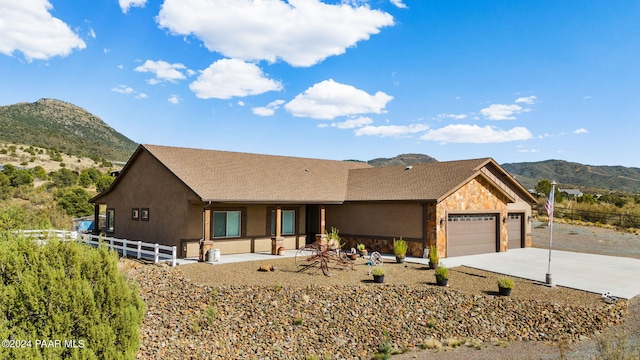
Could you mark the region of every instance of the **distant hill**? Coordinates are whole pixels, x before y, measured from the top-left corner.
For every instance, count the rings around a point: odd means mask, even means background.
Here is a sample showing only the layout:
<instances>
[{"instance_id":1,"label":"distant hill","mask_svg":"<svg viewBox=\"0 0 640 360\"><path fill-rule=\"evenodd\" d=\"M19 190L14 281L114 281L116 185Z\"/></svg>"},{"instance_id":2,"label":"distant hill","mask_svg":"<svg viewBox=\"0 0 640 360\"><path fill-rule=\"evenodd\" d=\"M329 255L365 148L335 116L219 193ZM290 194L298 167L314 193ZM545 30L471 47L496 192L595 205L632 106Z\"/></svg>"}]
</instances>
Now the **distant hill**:
<instances>
[{"instance_id":1,"label":"distant hill","mask_svg":"<svg viewBox=\"0 0 640 360\"><path fill-rule=\"evenodd\" d=\"M49 149L54 149L71 155L102 158L112 161L127 161L137 147L136 143L116 131L98 117L75 105L63 101L52 99L41 99L33 103L21 103L0 107L0 141L9 143L26 144Z\"/></svg>"},{"instance_id":2,"label":"distant hill","mask_svg":"<svg viewBox=\"0 0 640 360\"><path fill-rule=\"evenodd\" d=\"M437 162L437 160L427 155L421 154L403 154L390 158L377 158L367 161L367 163L373 166L390 166L409 165L425 163Z\"/></svg>"},{"instance_id":3,"label":"distant hill","mask_svg":"<svg viewBox=\"0 0 640 360\"><path fill-rule=\"evenodd\" d=\"M603 189L637 193L640 192L640 168L632 168L620 166L593 166L559 160L547 160L538 162L511 163L501 164L502 167L510 173L524 186L528 188L534 188L540 180L545 179L551 181L555 181L561 185L566 185L583 188Z\"/></svg>"}]
</instances>

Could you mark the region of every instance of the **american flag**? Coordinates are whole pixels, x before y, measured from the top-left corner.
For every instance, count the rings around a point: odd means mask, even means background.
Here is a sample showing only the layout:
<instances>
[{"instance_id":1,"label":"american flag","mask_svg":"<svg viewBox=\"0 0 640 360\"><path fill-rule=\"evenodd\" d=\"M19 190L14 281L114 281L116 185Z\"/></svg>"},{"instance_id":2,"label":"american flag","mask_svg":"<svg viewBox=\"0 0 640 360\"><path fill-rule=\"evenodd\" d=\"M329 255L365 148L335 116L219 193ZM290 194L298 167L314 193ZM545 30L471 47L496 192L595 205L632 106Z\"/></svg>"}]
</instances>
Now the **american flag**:
<instances>
[{"instance_id":1,"label":"american flag","mask_svg":"<svg viewBox=\"0 0 640 360\"><path fill-rule=\"evenodd\" d=\"M545 204L545 208L547 212L548 218L548 225L550 225L553 217L554 203L554 193L553 189L552 189L549 194L548 198Z\"/></svg>"}]
</instances>

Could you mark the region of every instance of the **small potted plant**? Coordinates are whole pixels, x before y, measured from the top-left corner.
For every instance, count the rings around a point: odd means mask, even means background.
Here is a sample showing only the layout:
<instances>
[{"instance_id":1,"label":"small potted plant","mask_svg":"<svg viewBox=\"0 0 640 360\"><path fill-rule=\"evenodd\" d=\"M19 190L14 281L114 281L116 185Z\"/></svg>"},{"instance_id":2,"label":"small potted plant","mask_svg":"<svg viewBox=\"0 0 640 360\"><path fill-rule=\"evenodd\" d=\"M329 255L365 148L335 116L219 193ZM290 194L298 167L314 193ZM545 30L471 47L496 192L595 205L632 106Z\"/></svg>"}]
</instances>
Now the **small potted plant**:
<instances>
[{"instance_id":1,"label":"small potted plant","mask_svg":"<svg viewBox=\"0 0 640 360\"><path fill-rule=\"evenodd\" d=\"M408 246L407 242L400 237L398 240L394 239L393 242L394 253L396 257L397 262L399 263L403 263L405 259L408 248Z\"/></svg>"},{"instance_id":2,"label":"small potted plant","mask_svg":"<svg viewBox=\"0 0 640 360\"><path fill-rule=\"evenodd\" d=\"M511 278L505 277L501 277L503 278L498 278L497 282L498 284L499 294L502 296L509 296L514 286L514 282Z\"/></svg>"},{"instance_id":3,"label":"small potted plant","mask_svg":"<svg viewBox=\"0 0 640 360\"><path fill-rule=\"evenodd\" d=\"M386 271L383 267L379 266L375 266L371 271L372 276L373 274L374 282L377 283L384 283L384 277L386 273Z\"/></svg>"},{"instance_id":4,"label":"small potted plant","mask_svg":"<svg viewBox=\"0 0 640 360\"><path fill-rule=\"evenodd\" d=\"M357 250L360 254L361 257L366 257L368 253L367 248L366 250L365 244L361 243L357 245Z\"/></svg>"},{"instance_id":5,"label":"small potted plant","mask_svg":"<svg viewBox=\"0 0 640 360\"><path fill-rule=\"evenodd\" d=\"M439 259L437 249L435 245L431 245L430 247L429 254L429 267L432 269L436 269L438 265L439 261Z\"/></svg>"},{"instance_id":6,"label":"small potted plant","mask_svg":"<svg viewBox=\"0 0 640 360\"><path fill-rule=\"evenodd\" d=\"M341 237L339 235L339 231L336 227L331 227L331 232L327 234L327 245L329 249L334 250L338 250L344 245L341 241Z\"/></svg>"},{"instance_id":7,"label":"small potted plant","mask_svg":"<svg viewBox=\"0 0 640 360\"><path fill-rule=\"evenodd\" d=\"M439 286L446 286L448 281L448 268L443 265L439 266L438 266L435 272L436 284Z\"/></svg>"}]
</instances>

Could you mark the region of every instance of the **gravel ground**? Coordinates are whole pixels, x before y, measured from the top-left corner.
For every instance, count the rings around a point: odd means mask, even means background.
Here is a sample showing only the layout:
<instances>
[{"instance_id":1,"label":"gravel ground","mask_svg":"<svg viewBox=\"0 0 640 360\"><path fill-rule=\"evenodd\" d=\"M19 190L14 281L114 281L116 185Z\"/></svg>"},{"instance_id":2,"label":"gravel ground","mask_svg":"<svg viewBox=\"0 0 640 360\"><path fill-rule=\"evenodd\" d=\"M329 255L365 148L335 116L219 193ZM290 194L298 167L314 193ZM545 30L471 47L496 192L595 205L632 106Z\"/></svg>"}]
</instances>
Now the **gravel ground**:
<instances>
[{"instance_id":1,"label":"gravel ground","mask_svg":"<svg viewBox=\"0 0 640 360\"><path fill-rule=\"evenodd\" d=\"M357 260L353 270L336 268L328 278L319 271L299 272L294 260L274 257L274 260L221 265L195 264L176 267L142 265L129 261L126 267L131 278L138 283L148 308L141 331L142 346L137 358L197 358L302 359L312 355L318 358L371 358L387 332L394 347L410 349L408 353L396 355L392 359L555 359L564 356L570 359L593 358L596 354L598 337L622 333L633 341L640 341L640 301L636 298L613 305L605 304L598 295L560 287L551 288L523 279L515 279L516 286L509 298L497 296L496 280L500 275L464 267L450 269L449 287L436 287L433 271L416 264L386 263L385 284L374 284L363 259ZM640 254L628 248L638 245L638 235L620 233L606 229L554 224L554 248L597 253L605 246L608 254ZM548 229L534 225L533 246L548 247ZM420 350L421 345L436 345L444 342L442 349ZM274 272L258 272L259 266L275 266ZM446 343L467 343L452 350Z\"/></svg>"}]
</instances>

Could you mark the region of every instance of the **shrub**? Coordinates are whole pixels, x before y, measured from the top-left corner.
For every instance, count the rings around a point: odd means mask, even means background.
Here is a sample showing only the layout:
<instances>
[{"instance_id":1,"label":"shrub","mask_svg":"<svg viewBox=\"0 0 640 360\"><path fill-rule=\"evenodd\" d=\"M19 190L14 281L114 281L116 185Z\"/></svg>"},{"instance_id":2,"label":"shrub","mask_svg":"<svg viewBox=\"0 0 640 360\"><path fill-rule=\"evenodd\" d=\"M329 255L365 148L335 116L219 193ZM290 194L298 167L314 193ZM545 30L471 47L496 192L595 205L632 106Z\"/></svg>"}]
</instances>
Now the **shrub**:
<instances>
[{"instance_id":1,"label":"shrub","mask_svg":"<svg viewBox=\"0 0 640 360\"><path fill-rule=\"evenodd\" d=\"M76 242L61 242L50 238L45 245L39 245L35 241L16 236L9 232L0 232L0 278L3 284L0 288L3 309L2 326L0 330L0 337L30 340L34 342L32 347L22 348L0 348L0 358L27 359L53 358L122 359L135 359L139 346L139 331L145 307L135 288L119 273L117 254L102 247L95 249ZM35 346L36 339L72 341L79 347Z\"/></svg>"},{"instance_id":2,"label":"shrub","mask_svg":"<svg viewBox=\"0 0 640 360\"><path fill-rule=\"evenodd\" d=\"M447 268L444 266L439 266L435 271L435 276L440 279L448 279L448 268Z\"/></svg>"},{"instance_id":3,"label":"shrub","mask_svg":"<svg viewBox=\"0 0 640 360\"><path fill-rule=\"evenodd\" d=\"M436 246L435 245L431 245L430 247L429 254L429 259L430 263L436 265L439 263L439 259Z\"/></svg>"},{"instance_id":4,"label":"shrub","mask_svg":"<svg viewBox=\"0 0 640 360\"><path fill-rule=\"evenodd\" d=\"M393 242L394 253L396 256L403 257L405 256L408 249L408 245L407 242L400 237L398 240L394 239Z\"/></svg>"},{"instance_id":5,"label":"shrub","mask_svg":"<svg viewBox=\"0 0 640 360\"><path fill-rule=\"evenodd\" d=\"M59 207L63 209L69 216L78 217L89 215L93 213L93 207L91 203L89 203L91 196L87 191L80 187L71 187L57 190L54 194L54 197Z\"/></svg>"},{"instance_id":6,"label":"shrub","mask_svg":"<svg viewBox=\"0 0 640 360\"><path fill-rule=\"evenodd\" d=\"M374 276L382 276L386 274L386 270L383 267L377 266L371 270L371 274Z\"/></svg>"},{"instance_id":7,"label":"shrub","mask_svg":"<svg viewBox=\"0 0 640 360\"><path fill-rule=\"evenodd\" d=\"M357 245L357 249L358 251L362 251L365 250L366 247L364 246L366 245L361 243Z\"/></svg>"},{"instance_id":8,"label":"shrub","mask_svg":"<svg viewBox=\"0 0 640 360\"><path fill-rule=\"evenodd\" d=\"M499 287L504 288L513 289L514 285L514 281L510 278L506 277L501 277L503 278L498 278L497 282Z\"/></svg>"}]
</instances>

